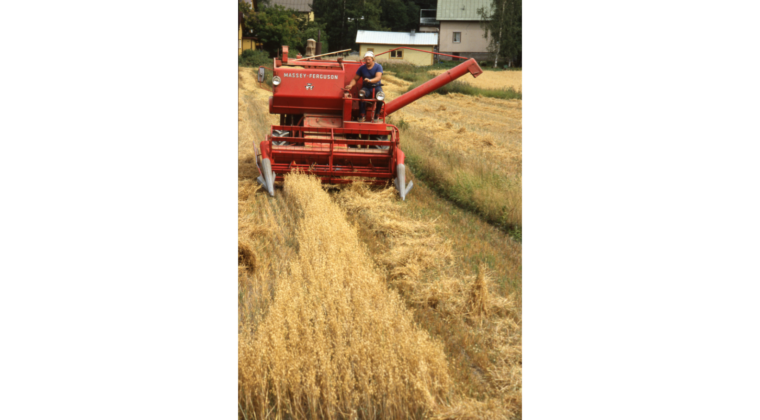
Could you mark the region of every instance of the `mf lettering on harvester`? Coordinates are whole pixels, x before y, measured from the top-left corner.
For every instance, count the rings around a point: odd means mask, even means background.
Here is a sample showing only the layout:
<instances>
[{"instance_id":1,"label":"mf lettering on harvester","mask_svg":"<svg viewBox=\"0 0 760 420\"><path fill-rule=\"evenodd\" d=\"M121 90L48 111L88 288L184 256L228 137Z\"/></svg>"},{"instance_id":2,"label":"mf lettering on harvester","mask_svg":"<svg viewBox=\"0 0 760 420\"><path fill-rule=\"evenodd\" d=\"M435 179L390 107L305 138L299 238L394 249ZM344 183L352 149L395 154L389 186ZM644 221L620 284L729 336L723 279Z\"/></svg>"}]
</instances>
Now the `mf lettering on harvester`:
<instances>
[{"instance_id":1,"label":"mf lettering on harvester","mask_svg":"<svg viewBox=\"0 0 760 420\"><path fill-rule=\"evenodd\" d=\"M295 73L284 73L282 77L297 78L323 79L328 80L337 80L340 78L336 75L326 74L317 74Z\"/></svg>"}]
</instances>

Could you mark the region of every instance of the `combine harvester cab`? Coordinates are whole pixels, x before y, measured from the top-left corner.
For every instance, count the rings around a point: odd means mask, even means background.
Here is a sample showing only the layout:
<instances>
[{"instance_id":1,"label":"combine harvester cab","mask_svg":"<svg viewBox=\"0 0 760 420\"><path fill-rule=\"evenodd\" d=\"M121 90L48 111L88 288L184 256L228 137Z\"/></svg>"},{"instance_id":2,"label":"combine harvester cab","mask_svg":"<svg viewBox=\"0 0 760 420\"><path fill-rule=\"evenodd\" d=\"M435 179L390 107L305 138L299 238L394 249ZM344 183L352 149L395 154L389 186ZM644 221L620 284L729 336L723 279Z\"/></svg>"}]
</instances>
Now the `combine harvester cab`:
<instances>
[{"instance_id":1,"label":"combine harvester cab","mask_svg":"<svg viewBox=\"0 0 760 420\"><path fill-rule=\"evenodd\" d=\"M469 72L475 77L483 72L474 59L470 59L386 104L383 96L376 99L361 99L358 94L362 84L361 78L350 92L344 89L350 82L363 62L342 60L288 59L288 46L282 46L282 58L274 58L273 75L273 95L269 99L269 113L280 115L280 124L272 126L270 132L260 144L260 151L254 146L256 161L260 174L257 180L274 197L274 181L282 181L285 173L298 170L320 177L323 183L338 184L353 182L354 177L366 178L368 183L384 185L392 181L403 201L414 184L405 182L404 152L400 149L399 128L385 122L386 117L410 103ZM372 116L376 106L381 108L380 122L358 122L360 100L367 101L367 115ZM259 82L263 81L265 71L262 66L259 70Z\"/></svg>"}]
</instances>

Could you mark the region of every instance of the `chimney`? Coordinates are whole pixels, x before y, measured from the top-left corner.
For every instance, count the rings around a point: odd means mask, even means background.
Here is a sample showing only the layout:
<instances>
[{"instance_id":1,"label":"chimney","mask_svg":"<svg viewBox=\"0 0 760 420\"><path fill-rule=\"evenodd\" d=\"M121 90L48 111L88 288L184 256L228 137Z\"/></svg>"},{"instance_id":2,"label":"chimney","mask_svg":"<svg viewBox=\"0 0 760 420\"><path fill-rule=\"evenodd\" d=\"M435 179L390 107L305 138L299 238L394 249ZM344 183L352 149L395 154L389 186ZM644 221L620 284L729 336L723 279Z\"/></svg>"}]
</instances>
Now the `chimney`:
<instances>
[{"instance_id":1,"label":"chimney","mask_svg":"<svg viewBox=\"0 0 760 420\"><path fill-rule=\"evenodd\" d=\"M411 32L411 36L414 36L415 34L415 29L412 29Z\"/></svg>"}]
</instances>

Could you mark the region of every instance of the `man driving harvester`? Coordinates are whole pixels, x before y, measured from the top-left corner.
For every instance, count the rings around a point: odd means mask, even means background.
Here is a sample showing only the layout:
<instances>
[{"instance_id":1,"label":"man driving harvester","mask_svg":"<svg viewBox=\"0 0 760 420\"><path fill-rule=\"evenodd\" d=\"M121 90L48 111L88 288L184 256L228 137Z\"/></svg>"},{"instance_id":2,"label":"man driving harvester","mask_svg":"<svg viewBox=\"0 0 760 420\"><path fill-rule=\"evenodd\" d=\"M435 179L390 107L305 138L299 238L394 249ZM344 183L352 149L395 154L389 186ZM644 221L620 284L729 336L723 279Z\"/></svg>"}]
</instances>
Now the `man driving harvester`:
<instances>
[{"instance_id":1,"label":"man driving harvester","mask_svg":"<svg viewBox=\"0 0 760 420\"><path fill-rule=\"evenodd\" d=\"M375 99L379 94L382 99L384 96L382 89L380 81L382 76L383 69L380 64L375 63L373 51L368 51L364 57L365 65L358 68L354 78L346 87L347 91L351 89L362 76L363 80L363 86L360 91L360 97L371 99ZM365 101L360 101L360 116L358 119L359 122L366 122L366 105ZM374 123L381 122L380 117L382 102L379 102L375 108ZM374 88L375 97L371 96Z\"/></svg>"}]
</instances>

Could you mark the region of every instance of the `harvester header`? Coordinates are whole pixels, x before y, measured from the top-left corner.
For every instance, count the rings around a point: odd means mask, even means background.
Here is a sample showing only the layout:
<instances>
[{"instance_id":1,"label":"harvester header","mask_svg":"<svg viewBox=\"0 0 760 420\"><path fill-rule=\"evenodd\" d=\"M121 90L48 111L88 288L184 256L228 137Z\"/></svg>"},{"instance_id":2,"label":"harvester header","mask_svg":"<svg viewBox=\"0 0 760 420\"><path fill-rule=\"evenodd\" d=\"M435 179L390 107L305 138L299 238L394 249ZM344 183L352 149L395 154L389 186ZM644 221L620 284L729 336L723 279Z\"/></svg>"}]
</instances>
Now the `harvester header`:
<instances>
[{"instance_id":1,"label":"harvester header","mask_svg":"<svg viewBox=\"0 0 760 420\"><path fill-rule=\"evenodd\" d=\"M319 176L324 183L338 184L351 182L354 177L367 178L367 182L383 185L393 181L403 201L414 184L405 184L404 152L400 149L399 129L385 121L386 117L401 108L467 73L476 77L483 72L474 59L470 59L391 101L386 104L384 96L378 86L367 83L361 78L349 91L345 88L353 79L364 62L344 60L287 59L287 46L283 46L283 58L274 58L273 69L273 94L269 99L269 112L280 116L280 124L272 126L270 132L260 144L260 151L256 149L256 160L260 175L257 180L274 196L274 182L283 180L284 173L299 170ZM360 114L360 101L365 101L367 115L376 115L380 118L364 120ZM263 67L259 69L259 82L263 81L265 71Z\"/></svg>"}]
</instances>

